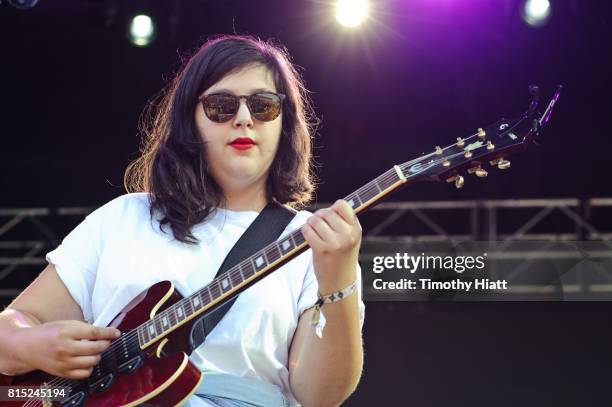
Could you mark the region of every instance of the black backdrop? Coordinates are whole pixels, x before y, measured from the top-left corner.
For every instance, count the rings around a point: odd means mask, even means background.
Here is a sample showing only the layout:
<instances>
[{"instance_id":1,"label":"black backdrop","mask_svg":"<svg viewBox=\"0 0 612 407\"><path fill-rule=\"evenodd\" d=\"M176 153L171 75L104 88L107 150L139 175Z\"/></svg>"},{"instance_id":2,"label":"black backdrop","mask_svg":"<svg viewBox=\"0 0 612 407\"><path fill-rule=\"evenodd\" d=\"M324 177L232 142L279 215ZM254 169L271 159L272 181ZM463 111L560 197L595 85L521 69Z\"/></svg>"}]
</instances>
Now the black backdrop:
<instances>
[{"instance_id":1,"label":"black backdrop","mask_svg":"<svg viewBox=\"0 0 612 407\"><path fill-rule=\"evenodd\" d=\"M316 200L327 203L347 193L391 166L468 134L502 116L513 116L528 107L527 84L536 83L548 97L557 83L565 86L556 114L539 144L514 160L510 172L491 174L486 182L469 178L462 191L440 184L420 184L399 193L394 200L501 198L611 197L609 124L610 108L610 12L608 2L554 1L550 24L538 29L527 27L519 18L520 1L450 0L376 1L373 19L358 31L346 32L335 24L328 1L129 1L42 1L30 11L16 11L5 3L0 6L0 207L97 206L123 193L122 172L138 150L137 120L147 100L156 94L180 66L179 56L198 46L210 34L235 32L281 39L301 67L322 123L315 141L321 182ZM606 303L580 304L443 304L369 303L365 325L366 365L362 385L347 405L606 405L606 383L610 375L610 305ZM149 48L134 49L125 38L127 22L136 12L148 12L158 25L158 40Z\"/></svg>"}]
</instances>

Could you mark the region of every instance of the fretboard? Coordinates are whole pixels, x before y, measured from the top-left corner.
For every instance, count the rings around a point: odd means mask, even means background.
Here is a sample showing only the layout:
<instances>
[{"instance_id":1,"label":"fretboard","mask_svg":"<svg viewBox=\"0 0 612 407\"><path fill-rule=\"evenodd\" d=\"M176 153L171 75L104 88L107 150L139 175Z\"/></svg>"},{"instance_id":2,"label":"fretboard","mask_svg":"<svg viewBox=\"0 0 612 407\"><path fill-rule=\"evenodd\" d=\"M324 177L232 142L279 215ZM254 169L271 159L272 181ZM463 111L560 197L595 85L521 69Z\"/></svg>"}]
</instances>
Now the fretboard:
<instances>
[{"instance_id":1,"label":"fretboard","mask_svg":"<svg viewBox=\"0 0 612 407\"><path fill-rule=\"evenodd\" d=\"M300 227L279 240L270 244L213 279L210 284L155 315L154 317L137 328L139 342L142 349L173 330L206 311L228 300L307 249L308 247ZM344 198L357 214L405 182L405 178L401 176L398 167L394 167Z\"/></svg>"}]
</instances>

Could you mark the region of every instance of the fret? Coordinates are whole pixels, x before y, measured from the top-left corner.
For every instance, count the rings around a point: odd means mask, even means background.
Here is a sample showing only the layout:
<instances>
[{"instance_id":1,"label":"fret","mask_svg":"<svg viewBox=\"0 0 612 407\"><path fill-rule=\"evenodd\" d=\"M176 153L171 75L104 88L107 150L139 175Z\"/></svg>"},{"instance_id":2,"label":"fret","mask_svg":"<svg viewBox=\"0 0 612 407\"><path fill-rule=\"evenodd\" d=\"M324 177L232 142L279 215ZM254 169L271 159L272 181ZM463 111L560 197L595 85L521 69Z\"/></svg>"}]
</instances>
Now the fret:
<instances>
[{"instance_id":1,"label":"fret","mask_svg":"<svg viewBox=\"0 0 612 407\"><path fill-rule=\"evenodd\" d=\"M367 190L361 190L361 189L356 191L356 195L358 200L363 203L363 202L367 202L371 197L366 194Z\"/></svg>"},{"instance_id":2,"label":"fret","mask_svg":"<svg viewBox=\"0 0 612 407\"><path fill-rule=\"evenodd\" d=\"M266 249L266 257L268 260L268 264L273 263L277 260L282 256L282 251L281 253L280 249L276 243L275 243L271 245Z\"/></svg>"},{"instance_id":3,"label":"fret","mask_svg":"<svg viewBox=\"0 0 612 407\"><path fill-rule=\"evenodd\" d=\"M240 272L239 273L240 267L238 266L234 266L228 271L228 275L232 284L233 288L243 282L242 276Z\"/></svg>"},{"instance_id":4,"label":"fret","mask_svg":"<svg viewBox=\"0 0 612 407\"><path fill-rule=\"evenodd\" d=\"M223 293L223 288L219 279L216 279L214 280L216 284L212 287L215 288L217 291L216 298L220 297Z\"/></svg>"},{"instance_id":5,"label":"fret","mask_svg":"<svg viewBox=\"0 0 612 407\"><path fill-rule=\"evenodd\" d=\"M362 205L362 201L357 192L350 195L345 198L350 207L354 209Z\"/></svg>"},{"instance_id":6,"label":"fret","mask_svg":"<svg viewBox=\"0 0 612 407\"><path fill-rule=\"evenodd\" d=\"M373 182L376 187L378 191L378 192L382 192L382 189L379 184L377 179L376 178Z\"/></svg>"},{"instance_id":7,"label":"fret","mask_svg":"<svg viewBox=\"0 0 612 407\"><path fill-rule=\"evenodd\" d=\"M396 182L400 181L399 175L395 169L396 168L392 168L377 178L378 179L380 184L383 185L383 189L387 189L394 185Z\"/></svg>"},{"instance_id":8,"label":"fret","mask_svg":"<svg viewBox=\"0 0 612 407\"><path fill-rule=\"evenodd\" d=\"M148 336L146 332L146 328L145 324L142 324L141 327L141 331L143 339L143 343L145 343L149 342L150 338L148 338Z\"/></svg>"},{"instance_id":9,"label":"fret","mask_svg":"<svg viewBox=\"0 0 612 407\"><path fill-rule=\"evenodd\" d=\"M151 338L149 337L148 332L147 326L146 322L141 325L142 329L143 336L145 340L145 342L149 342Z\"/></svg>"},{"instance_id":10,"label":"fret","mask_svg":"<svg viewBox=\"0 0 612 407\"><path fill-rule=\"evenodd\" d=\"M142 331L141 326L140 326L136 328L137 334L138 335L139 345L141 345L147 342L145 339L144 335Z\"/></svg>"},{"instance_id":11,"label":"fret","mask_svg":"<svg viewBox=\"0 0 612 407\"><path fill-rule=\"evenodd\" d=\"M305 239L300 229L293 234L293 238L296 245L297 246L299 246L305 243Z\"/></svg>"},{"instance_id":12,"label":"fret","mask_svg":"<svg viewBox=\"0 0 612 407\"><path fill-rule=\"evenodd\" d=\"M174 310L173 308L169 308L167 311L170 322L172 326L176 325L178 322L178 321L174 312Z\"/></svg>"},{"instance_id":13,"label":"fret","mask_svg":"<svg viewBox=\"0 0 612 407\"><path fill-rule=\"evenodd\" d=\"M242 267L242 263L239 263L237 266L238 269L241 277L242 281L246 280L246 279L243 273Z\"/></svg>"},{"instance_id":14,"label":"fret","mask_svg":"<svg viewBox=\"0 0 612 407\"><path fill-rule=\"evenodd\" d=\"M293 231L295 232L290 233L289 238L290 238L293 245L293 247L297 247L299 245L296 240L295 238L299 232L300 235L301 233L301 231L299 230L297 231Z\"/></svg>"},{"instance_id":15,"label":"fret","mask_svg":"<svg viewBox=\"0 0 612 407\"><path fill-rule=\"evenodd\" d=\"M357 191L359 195L359 199L363 202L367 202L372 199L376 197L378 194L384 190L378 182L373 181L368 184Z\"/></svg>"},{"instance_id":16,"label":"fret","mask_svg":"<svg viewBox=\"0 0 612 407\"><path fill-rule=\"evenodd\" d=\"M222 292L220 288L218 280L214 279L213 279L209 285L208 287L209 291L211 294L211 299L213 300L219 297Z\"/></svg>"},{"instance_id":17,"label":"fret","mask_svg":"<svg viewBox=\"0 0 612 407\"><path fill-rule=\"evenodd\" d=\"M200 289L200 295L201 299L204 304L208 304L208 303L212 302L213 298L211 293L208 287L204 287L201 291ZM203 297L202 294L206 294L206 298Z\"/></svg>"},{"instance_id":18,"label":"fret","mask_svg":"<svg viewBox=\"0 0 612 407\"><path fill-rule=\"evenodd\" d=\"M242 271L245 278L247 279L256 274L256 269L253 263L253 259L252 258L248 258L248 259L242 262Z\"/></svg>"},{"instance_id":19,"label":"fret","mask_svg":"<svg viewBox=\"0 0 612 407\"><path fill-rule=\"evenodd\" d=\"M373 182L370 182L370 183L360 189L359 191L362 202L366 202L373 198L380 192L380 188L377 183Z\"/></svg>"},{"instance_id":20,"label":"fret","mask_svg":"<svg viewBox=\"0 0 612 407\"><path fill-rule=\"evenodd\" d=\"M153 324L154 322L156 332L159 334L163 333L164 331L162 328L160 320L159 320L156 315L153 319Z\"/></svg>"},{"instance_id":21,"label":"fret","mask_svg":"<svg viewBox=\"0 0 612 407\"><path fill-rule=\"evenodd\" d=\"M209 300L206 302L209 303L213 302L214 298L215 298L210 288L210 286L208 286L204 289L206 289Z\"/></svg>"},{"instance_id":22,"label":"fret","mask_svg":"<svg viewBox=\"0 0 612 407\"><path fill-rule=\"evenodd\" d=\"M184 307L186 314L186 316L189 316L193 314L194 312L191 302L188 298L183 300L180 302L184 302Z\"/></svg>"}]
</instances>

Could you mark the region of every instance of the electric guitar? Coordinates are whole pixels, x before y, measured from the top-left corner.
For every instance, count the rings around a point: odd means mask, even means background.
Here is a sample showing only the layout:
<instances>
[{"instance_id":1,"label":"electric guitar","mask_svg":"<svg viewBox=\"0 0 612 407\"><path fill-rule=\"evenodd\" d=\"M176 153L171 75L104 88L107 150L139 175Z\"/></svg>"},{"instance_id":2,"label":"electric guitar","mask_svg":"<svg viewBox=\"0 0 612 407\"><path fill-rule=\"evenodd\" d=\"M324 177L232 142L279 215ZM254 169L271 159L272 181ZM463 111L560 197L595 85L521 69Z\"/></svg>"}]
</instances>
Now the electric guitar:
<instances>
[{"instance_id":1,"label":"electric guitar","mask_svg":"<svg viewBox=\"0 0 612 407\"><path fill-rule=\"evenodd\" d=\"M0 386L13 386L24 399L0 403L11 406L134 406L143 404L149 406L171 406L180 404L194 393L203 377L202 372L188 360L192 328L196 321L309 248L299 228L282 239L267 246L217 277L208 285L185 298L176 291L170 281L162 281L155 284L132 300L108 325L118 328L122 333L101 356L90 377L84 380L75 380L52 376L37 370L21 376L0 376ZM488 163L500 169L509 169L508 155L523 151L548 123L561 91L560 85L543 113L537 113L540 92L536 86L530 86L531 103L527 111L514 120L502 119L443 148L437 147L432 152L391 168L378 177L344 198L357 214L376 204L398 188L423 180L452 182L460 189L464 182L462 171L481 177L488 175L484 165ZM31 391L22 391L24 386L30 386Z\"/></svg>"}]
</instances>

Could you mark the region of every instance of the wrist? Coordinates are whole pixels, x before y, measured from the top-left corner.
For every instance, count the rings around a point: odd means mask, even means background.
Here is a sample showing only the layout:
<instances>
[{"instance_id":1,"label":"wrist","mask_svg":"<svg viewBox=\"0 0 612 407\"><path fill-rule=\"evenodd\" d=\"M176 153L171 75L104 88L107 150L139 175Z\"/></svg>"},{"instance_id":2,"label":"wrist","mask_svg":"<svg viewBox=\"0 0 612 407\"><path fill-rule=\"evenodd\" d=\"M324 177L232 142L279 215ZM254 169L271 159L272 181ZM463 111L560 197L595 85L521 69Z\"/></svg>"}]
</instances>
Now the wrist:
<instances>
[{"instance_id":1,"label":"wrist","mask_svg":"<svg viewBox=\"0 0 612 407\"><path fill-rule=\"evenodd\" d=\"M356 263L344 268L340 268L324 270L328 272L317 273L318 292L322 296L338 291L346 287L357 280L357 270Z\"/></svg>"},{"instance_id":2,"label":"wrist","mask_svg":"<svg viewBox=\"0 0 612 407\"><path fill-rule=\"evenodd\" d=\"M23 374L33 370L28 361L27 356L30 352L26 349L27 345L23 336L23 331L31 329L29 328L20 327L13 330L13 332L5 337L6 340L2 347L2 363L0 363L0 372L5 375L12 376Z\"/></svg>"},{"instance_id":3,"label":"wrist","mask_svg":"<svg viewBox=\"0 0 612 407\"><path fill-rule=\"evenodd\" d=\"M325 296L330 294L341 290L356 281L356 276L349 276L339 279L334 279L334 281L318 281L318 292L319 296Z\"/></svg>"},{"instance_id":4,"label":"wrist","mask_svg":"<svg viewBox=\"0 0 612 407\"><path fill-rule=\"evenodd\" d=\"M30 350L30 339L33 329L32 327L21 327L16 330L11 344L12 356L14 359L18 375L33 369L35 367L31 367L31 362L30 357L37 353Z\"/></svg>"}]
</instances>

